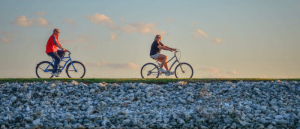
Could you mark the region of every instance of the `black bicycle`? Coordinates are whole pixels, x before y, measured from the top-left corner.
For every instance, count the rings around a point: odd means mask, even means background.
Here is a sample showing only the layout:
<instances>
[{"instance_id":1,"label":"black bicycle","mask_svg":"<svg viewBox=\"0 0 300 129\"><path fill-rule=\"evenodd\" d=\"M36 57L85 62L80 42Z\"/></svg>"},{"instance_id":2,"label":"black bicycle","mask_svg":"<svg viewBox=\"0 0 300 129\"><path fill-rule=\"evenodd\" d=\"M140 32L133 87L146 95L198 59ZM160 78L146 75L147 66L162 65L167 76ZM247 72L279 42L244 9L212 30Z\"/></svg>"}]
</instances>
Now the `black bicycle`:
<instances>
[{"instance_id":1,"label":"black bicycle","mask_svg":"<svg viewBox=\"0 0 300 129\"><path fill-rule=\"evenodd\" d=\"M141 74L142 78L157 78L161 75L166 74L164 75L169 76L173 74L171 73L175 73L175 77L178 78L192 78L193 74L193 69L191 65L187 63L181 62L179 61L178 54L180 57L181 53L178 49L175 49L174 56L166 63L168 63L175 58L176 59L173 63L169 69L169 71L165 72L164 73L159 71L159 67L161 63L159 62L155 59L153 60L156 60L157 65L153 63L146 63L141 69ZM180 63L175 67L175 71L173 72L171 72L171 70L173 66L176 62Z\"/></svg>"}]
</instances>

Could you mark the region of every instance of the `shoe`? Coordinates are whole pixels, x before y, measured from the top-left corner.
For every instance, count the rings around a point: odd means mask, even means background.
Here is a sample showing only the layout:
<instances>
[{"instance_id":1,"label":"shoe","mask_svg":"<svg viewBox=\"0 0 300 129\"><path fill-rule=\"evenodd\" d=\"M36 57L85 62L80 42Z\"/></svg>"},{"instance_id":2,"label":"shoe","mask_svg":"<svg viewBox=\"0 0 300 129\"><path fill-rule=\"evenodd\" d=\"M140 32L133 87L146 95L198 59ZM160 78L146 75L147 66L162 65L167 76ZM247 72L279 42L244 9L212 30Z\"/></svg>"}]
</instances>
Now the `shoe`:
<instances>
[{"instance_id":1,"label":"shoe","mask_svg":"<svg viewBox=\"0 0 300 129\"><path fill-rule=\"evenodd\" d=\"M166 70L165 74L166 76L170 76L170 71L168 70Z\"/></svg>"},{"instance_id":2,"label":"shoe","mask_svg":"<svg viewBox=\"0 0 300 129\"><path fill-rule=\"evenodd\" d=\"M57 77L58 76L62 73L60 69L57 73Z\"/></svg>"},{"instance_id":3,"label":"shoe","mask_svg":"<svg viewBox=\"0 0 300 129\"><path fill-rule=\"evenodd\" d=\"M58 77L60 77L55 73L51 73L53 76Z\"/></svg>"},{"instance_id":4,"label":"shoe","mask_svg":"<svg viewBox=\"0 0 300 129\"><path fill-rule=\"evenodd\" d=\"M165 72L166 72L164 69L160 68L159 71L164 73Z\"/></svg>"},{"instance_id":5,"label":"shoe","mask_svg":"<svg viewBox=\"0 0 300 129\"><path fill-rule=\"evenodd\" d=\"M61 68L64 67L59 64L58 65L58 68Z\"/></svg>"}]
</instances>

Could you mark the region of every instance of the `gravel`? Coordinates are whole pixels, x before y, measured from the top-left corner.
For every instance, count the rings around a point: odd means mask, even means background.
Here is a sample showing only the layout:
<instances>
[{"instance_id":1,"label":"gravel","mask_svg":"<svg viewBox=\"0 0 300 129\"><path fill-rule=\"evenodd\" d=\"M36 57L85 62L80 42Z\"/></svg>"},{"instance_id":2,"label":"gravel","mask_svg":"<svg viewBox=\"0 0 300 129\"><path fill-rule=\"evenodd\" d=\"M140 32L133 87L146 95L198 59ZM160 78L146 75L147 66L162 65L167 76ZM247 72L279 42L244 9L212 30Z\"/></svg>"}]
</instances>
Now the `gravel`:
<instances>
[{"instance_id":1,"label":"gravel","mask_svg":"<svg viewBox=\"0 0 300 129\"><path fill-rule=\"evenodd\" d=\"M271 129L284 128L296 128L300 129L300 82L291 81L291 82L276 80L278 81L256 82L246 82L240 81L237 83L228 82L196 83L188 83L180 81L175 83L162 84L124 83L119 84L115 83L100 83L86 84L73 81L68 83L61 82L57 82L11 83L6 83L0 84L0 125L1 129L10 128L113 128L197 128L201 129L210 128L234 128L267 128Z\"/></svg>"}]
</instances>

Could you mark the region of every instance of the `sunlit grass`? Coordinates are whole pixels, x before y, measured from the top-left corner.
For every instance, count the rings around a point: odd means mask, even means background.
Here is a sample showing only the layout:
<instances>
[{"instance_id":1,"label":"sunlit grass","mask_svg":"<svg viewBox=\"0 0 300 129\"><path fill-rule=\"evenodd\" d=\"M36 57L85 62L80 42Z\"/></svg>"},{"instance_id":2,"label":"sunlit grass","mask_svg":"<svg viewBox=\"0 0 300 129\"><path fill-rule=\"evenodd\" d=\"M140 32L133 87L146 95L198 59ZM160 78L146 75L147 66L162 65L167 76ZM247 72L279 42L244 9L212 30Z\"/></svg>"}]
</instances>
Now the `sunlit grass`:
<instances>
[{"instance_id":1,"label":"sunlit grass","mask_svg":"<svg viewBox=\"0 0 300 129\"><path fill-rule=\"evenodd\" d=\"M0 83L4 83L9 82L9 83L16 82L20 83L27 82L37 82L50 81L54 81L69 82L73 80L78 81L76 82L91 83L97 83L101 82L112 83L130 83L137 82L148 83L152 83L165 84L171 82L183 81L190 82L213 82L226 81L237 82L241 80L246 81L273 81L277 80L286 81L300 81L300 78L283 79L275 78L228 78L198 78L186 79L166 78L151 79L131 78L86 78L82 79L64 78L51 78L53 79L45 78L2 78L1 80L0 78Z\"/></svg>"}]
</instances>

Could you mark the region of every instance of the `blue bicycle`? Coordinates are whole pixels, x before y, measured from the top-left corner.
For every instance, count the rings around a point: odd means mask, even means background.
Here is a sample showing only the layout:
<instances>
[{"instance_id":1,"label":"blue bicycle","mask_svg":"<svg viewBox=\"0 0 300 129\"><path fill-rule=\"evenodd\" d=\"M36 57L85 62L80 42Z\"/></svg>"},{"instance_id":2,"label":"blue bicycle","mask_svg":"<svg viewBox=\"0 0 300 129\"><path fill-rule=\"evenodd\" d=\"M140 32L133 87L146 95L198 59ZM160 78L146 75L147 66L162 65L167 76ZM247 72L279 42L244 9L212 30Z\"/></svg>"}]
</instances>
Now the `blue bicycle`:
<instances>
[{"instance_id":1,"label":"blue bicycle","mask_svg":"<svg viewBox=\"0 0 300 129\"><path fill-rule=\"evenodd\" d=\"M58 72L61 73L66 66L66 72L68 77L71 78L83 78L86 72L85 67L81 62L77 61L72 61L71 56L70 58L71 53L69 51L68 57L65 57L61 58L61 62L65 62L64 66L60 69L61 68L58 68ZM38 64L37 63L36 70L36 74L38 78L51 78L54 76L50 73L53 71L54 67L54 58L52 62L47 61L43 61ZM68 63L69 62L71 63Z\"/></svg>"}]
</instances>

